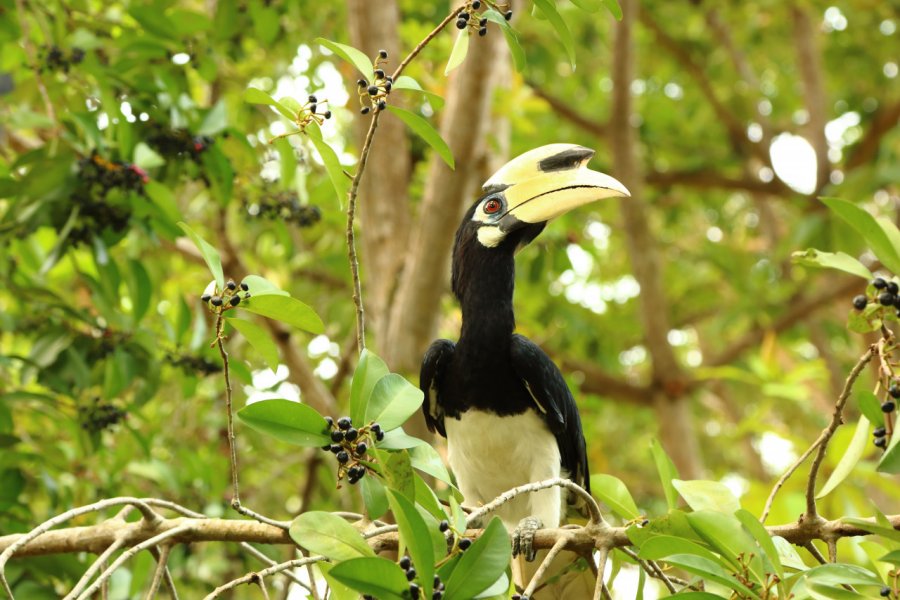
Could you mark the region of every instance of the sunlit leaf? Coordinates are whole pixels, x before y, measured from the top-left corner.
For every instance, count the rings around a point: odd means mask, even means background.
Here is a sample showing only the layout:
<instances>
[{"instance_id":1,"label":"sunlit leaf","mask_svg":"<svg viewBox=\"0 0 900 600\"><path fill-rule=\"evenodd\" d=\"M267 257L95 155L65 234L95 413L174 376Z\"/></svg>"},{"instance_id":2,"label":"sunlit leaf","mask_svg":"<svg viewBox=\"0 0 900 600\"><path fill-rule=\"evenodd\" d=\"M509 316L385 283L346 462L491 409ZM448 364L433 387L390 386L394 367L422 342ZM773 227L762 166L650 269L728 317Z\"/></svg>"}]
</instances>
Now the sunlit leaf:
<instances>
[{"instance_id":1,"label":"sunlit leaf","mask_svg":"<svg viewBox=\"0 0 900 600\"><path fill-rule=\"evenodd\" d=\"M310 140L312 141L322 160L331 183L335 191L339 206L343 206L343 200L347 195L349 188L350 182L344 173L337 155L333 149L323 140L321 131L316 123L312 122L307 126L306 131Z\"/></svg>"},{"instance_id":2,"label":"sunlit leaf","mask_svg":"<svg viewBox=\"0 0 900 600\"><path fill-rule=\"evenodd\" d=\"M493 9L489 9L482 13L482 17L497 24L503 32L512 56L516 70L520 73L524 71L526 64L525 55L524 51L519 43L517 34L506 19L500 13Z\"/></svg>"},{"instance_id":3,"label":"sunlit leaf","mask_svg":"<svg viewBox=\"0 0 900 600\"><path fill-rule=\"evenodd\" d=\"M559 13L553 0L533 0L535 5L548 20L551 24L556 32L565 49L569 59L570 64L574 69L575 63L575 47L571 32L563 19Z\"/></svg>"},{"instance_id":4,"label":"sunlit leaf","mask_svg":"<svg viewBox=\"0 0 900 600\"><path fill-rule=\"evenodd\" d=\"M391 508L396 520L399 530L401 542L405 545L419 576L419 581L424 592L423 597L428 598L432 595L435 555L427 524L415 507L414 503L402 494L389 489L387 493Z\"/></svg>"},{"instance_id":5,"label":"sunlit leaf","mask_svg":"<svg viewBox=\"0 0 900 600\"><path fill-rule=\"evenodd\" d=\"M631 520L639 517L640 513L630 493L624 483L619 479L611 475L603 474L595 474L590 477L591 490L593 495L604 502L618 515L624 519Z\"/></svg>"},{"instance_id":6,"label":"sunlit leaf","mask_svg":"<svg viewBox=\"0 0 900 600\"><path fill-rule=\"evenodd\" d=\"M672 461L661 446L657 439L652 439L650 446L651 452L661 481L669 509L673 509L677 506L678 498L678 493L671 482L679 476L677 470Z\"/></svg>"},{"instance_id":7,"label":"sunlit leaf","mask_svg":"<svg viewBox=\"0 0 900 600\"><path fill-rule=\"evenodd\" d=\"M244 407L237 412L238 418L252 428L275 437L286 442L307 447L320 447L330 443L329 428L324 418L314 409L307 405L283 399L268 399L255 402Z\"/></svg>"},{"instance_id":8,"label":"sunlit leaf","mask_svg":"<svg viewBox=\"0 0 900 600\"><path fill-rule=\"evenodd\" d=\"M356 529L343 518L332 513L320 511L310 511L301 514L292 522L289 532L292 539L298 544L310 552L316 554L320 554L331 559L343 561L359 557L374 557L374 552ZM331 573L339 580L350 585L340 577Z\"/></svg>"},{"instance_id":9,"label":"sunlit leaf","mask_svg":"<svg viewBox=\"0 0 900 600\"><path fill-rule=\"evenodd\" d=\"M277 347L270 333L255 323L241 319L233 317L227 319L227 322L240 332L247 340L250 344L262 357L273 372L277 370L279 362L279 355Z\"/></svg>"},{"instance_id":10,"label":"sunlit leaf","mask_svg":"<svg viewBox=\"0 0 900 600\"><path fill-rule=\"evenodd\" d=\"M317 43L327 48L352 65L356 67L360 74L367 79L373 77L373 67L371 59L361 51L351 46L335 42L320 37L313 40Z\"/></svg>"},{"instance_id":11,"label":"sunlit leaf","mask_svg":"<svg viewBox=\"0 0 900 600\"><path fill-rule=\"evenodd\" d=\"M510 561L511 549L508 534L499 518L494 517L484 530L483 534L467 549L447 580L445 580L446 590L444 598L448 600L467 600L473 598L493 584L506 569Z\"/></svg>"},{"instance_id":12,"label":"sunlit leaf","mask_svg":"<svg viewBox=\"0 0 900 600\"><path fill-rule=\"evenodd\" d=\"M422 392L418 387L414 386L399 374L390 374L381 378L374 387L368 403L365 415L365 422L375 421L380 424L383 430L388 431L400 426L413 414L417 411L423 402L424 396Z\"/></svg>"},{"instance_id":13,"label":"sunlit leaf","mask_svg":"<svg viewBox=\"0 0 900 600\"><path fill-rule=\"evenodd\" d=\"M895 247L892 240L900 236L886 234L886 229L895 228L892 223L876 220L876 218L864 209L850 202L835 198L821 198L822 202L835 214L847 223L861 235L863 239L886 268L895 273L900 273L900 248Z\"/></svg>"},{"instance_id":14,"label":"sunlit leaf","mask_svg":"<svg viewBox=\"0 0 900 600\"><path fill-rule=\"evenodd\" d=\"M871 279L873 275L865 266L856 259L846 253L840 252L834 253L824 252L814 249L809 249L802 252L799 251L792 254L792 259L795 263L807 266L836 269L867 279Z\"/></svg>"},{"instance_id":15,"label":"sunlit leaf","mask_svg":"<svg viewBox=\"0 0 900 600\"><path fill-rule=\"evenodd\" d=\"M409 584L402 569L394 562L384 558L374 557L356 558L346 560L334 566L330 571L330 576L360 593L370 595L381 600L407 600Z\"/></svg>"},{"instance_id":16,"label":"sunlit leaf","mask_svg":"<svg viewBox=\"0 0 900 600\"><path fill-rule=\"evenodd\" d=\"M455 162L452 152L449 147L434 127L426 120L420 116L407 110L392 105L388 105L388 110L399 118L436 151L450 168L455 168Z\"/></svg>"},{"instance_id":17,"label":"sunlit leaf","mask_svg":"<svg viewBox=\"0 0 900 600\"><path fill-rule=\"evenodd\" d=\"M321 320L311 307L292 297L273 294L267 294L260 296L254 296L238 305L241 309L280 321L309 332L317 334L324 332L324 325Z\"/></svg>"},{"instance_id":18,"label":"sunlit leaf","mask_svg":"<svg viewBox=\"0 0 900 600\"><path fill-rule=\"evenodd\" d=\"M467 28L459 31L455 42L452 49L446 66L443 75L447 75L464 61L468 51L470 40L470 36Z\"/></svg>"},{"instance_id":19,"label":"sunlit leaf","mask_svg":"<svg viewBox=\"0 0 900 600\"><path fill-rule=\"evenodd\" d=\"M419 83L414 79L406 75L401 75L392 83L392 90L404 90L418 93L424 95L427 99L430 105L435 109L439 109L443 107L444 103L444 98L437 94L423 89Z\"/></svg>"},{"instance_id":20,"label":"sunlit leaf","mask_svg":"<svg viewBox=\"0 0 900 600\"><path fill-rule=\"evenodd\" d=\"M856 430L850 443L832 474L815 498L819 499L825 497L831 492L850 474L864 454L867 445L870 427L870 423L865 415L860 415Z\"/></svg>"},{"instance_id":21,"label":"sunlit leaf","mask_svg":"<svg viewBox=\"0 0 900 600\"><path fill-rule=\"evenodd\" d=\"M693 510L712 510L731 515L740 508L740 503L728 487L717 481L699 480L685 481L676 479L672 481L674 487Z\"/></svg>"},{"instance_id":22,"label":"sunlit leaf","mask_svg":"<svg viewBox=\"0 0 900 600\"><path fill-rule=\"evenodd\" d=\"M389 374L389 370L383 360L369 350L365 348L361 354L352 378L350 394L350 417L354 423L363 423L372 391L379 380Z\"/></svg>"},{"instance_id":23,"label":"sunlit leaf","mask_svg":"<svg viewBox=\"0 0 900 600\"><path fill-rule=\"evenodd\" d=\"M203 239L196 233L185 222L179 222L178 225L188 235L200 252L203 258L215 279L220 292L224 290L225 282L222 267L221 258L217 250Z\"/></svg>"}]
</instances>

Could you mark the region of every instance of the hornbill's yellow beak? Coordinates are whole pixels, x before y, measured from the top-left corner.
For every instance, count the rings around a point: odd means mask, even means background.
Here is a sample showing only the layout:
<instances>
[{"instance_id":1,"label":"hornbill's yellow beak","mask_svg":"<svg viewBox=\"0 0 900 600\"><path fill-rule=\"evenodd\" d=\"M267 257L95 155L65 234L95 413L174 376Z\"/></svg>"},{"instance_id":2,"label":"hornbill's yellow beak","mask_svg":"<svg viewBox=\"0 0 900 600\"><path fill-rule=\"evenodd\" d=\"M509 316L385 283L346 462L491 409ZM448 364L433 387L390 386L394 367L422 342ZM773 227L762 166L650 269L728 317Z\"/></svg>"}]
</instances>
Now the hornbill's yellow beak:
<instances>
[{"instance_id":1,"label":"hornbill's yellow beak","mask_svg":"<svg viewBox=\"0 0 900 600\"><path fill-rule=\"evenodd\" d=\"M527 224L544 223L575 208L594 201L611 197L627 197L631 195L624 185L610 176L589 169L585 166L596 151L575 144L550 144L524 153L500 168L483 186L484 196L474 218L483 224L478 233L479 241L486 246L496 246L510 232Z\"/></svg>"}]
</instances>

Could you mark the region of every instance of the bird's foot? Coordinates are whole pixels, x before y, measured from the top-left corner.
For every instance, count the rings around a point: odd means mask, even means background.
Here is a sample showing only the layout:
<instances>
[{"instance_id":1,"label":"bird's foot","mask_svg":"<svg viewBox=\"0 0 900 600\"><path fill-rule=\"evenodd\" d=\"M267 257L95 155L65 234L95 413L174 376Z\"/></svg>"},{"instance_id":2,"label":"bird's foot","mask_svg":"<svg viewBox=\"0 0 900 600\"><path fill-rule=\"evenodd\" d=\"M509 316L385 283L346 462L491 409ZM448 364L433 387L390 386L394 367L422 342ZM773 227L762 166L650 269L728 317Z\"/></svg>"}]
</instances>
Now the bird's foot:
<instances>
[{"instance_id":1,"label":"bird's foot","mask_svg":"<svg viewBox=\"0 0 900 600\"><path fill-rule=\"evenodd\" d=\"M526 561L530 562L534 560L536 556L536 551L533 547L533 542L534 536L537 530L543 527L541 520L533 516L529 516L521 520L512 534L512 554L514 557L520 554L524 556Z\"/></svg>"}]
</instances>

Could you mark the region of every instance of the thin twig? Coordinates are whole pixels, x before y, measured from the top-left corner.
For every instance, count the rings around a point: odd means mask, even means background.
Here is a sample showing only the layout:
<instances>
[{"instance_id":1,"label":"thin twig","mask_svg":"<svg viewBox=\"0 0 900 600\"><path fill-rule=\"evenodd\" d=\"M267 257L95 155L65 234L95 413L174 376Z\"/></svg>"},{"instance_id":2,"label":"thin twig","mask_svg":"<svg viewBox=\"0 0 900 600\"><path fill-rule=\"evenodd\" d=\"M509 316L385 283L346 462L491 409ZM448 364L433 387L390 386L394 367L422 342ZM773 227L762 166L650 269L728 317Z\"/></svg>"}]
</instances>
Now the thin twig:
<instances>
[{"instance_id":1,"label":"thin twig","mask_svg":"<svg viewBox=\"0 0 900 600\"><path fill-rule=\"evenodd\" d=\"M241 542L240 546L266 565L271 566L277 565L278 563L256 548L247 542ZM295 583L310 591L310 587L296 575L290 571L285 571L284 574Z\"/></svg>"},{"instance_id":2,"label":"thin twig","mask_svg":"<svg viewBox=\"0 0 900 600\"><path fill-rule=\"evenodd\" d=\"M231 581L218 587L204 598L204 600L212 600L218 597L224 592L235 588L240 585L247 583L252 583L256 577L265 577L289 569L304 566L309 563L313 563L328 560L323 556L314 556L302 559L296 559L277 564L258 572L251 573Z\"/></svg>"},{"instance_id":3,"label":"thin twig","mask_svg":"<svg viewBox=\"0 0 900 600\"><path fill-rule=\"evenodd\" d=\"M549 568L552 562L563 549L567 543L567 539L564 535L560 537L548 552L523 592L523 596L530 598L534 593L537 586Z\"/></svg>"},{"instance_id":4,"label":"thin twig","mask_svg":"<svg viewBox=\"0 0 900 600\"><path fill-rule=\"evenodd\" d=\"M594 600L601 600L604 596L605 589L604 578L605 568L609 552L608 548L605 547L600 549L599 554L597 568L597 575L594 594L593 597Z\"/></svg>"},{"instance_id":5,"label":"thin twig","mask_svg":"<svg viewBox=\"0 0 900 600\"><path fill-rule=\"evenodd\" d=\"M490 502L473 511L467 518L467 524L471 525L483 516L495 510L519 495L526 493L531 493L554 487L561 487L573 492L585 500L590 516L590 522L596 524L605 524L599 506L592 496L582 488L570 480L561 478L553 478L516 487L502 494Z\"/></svg>"},{"instance_id":6,"label":"thin twig","mask_svg":"<svg viewBox=\"0 0 900 600\"><path fill-rule=\"evenodd\" d=\"M649 575L654 578L660 579L664 584L670 593L674 595L677 591L672 581L667 577L653 560L646 561L638 557L638 556L634 551L626 547L619 549L624 553L636 561L643 570Z\"/></svg>"},{"instance_id":7,"label":"thin twig","mask_svg":"<svg viewBox=\"0 0 900 600\"><path fill-rule=\"evenodd\" d=\"M233 508L238 509L240 502L236 445L234 430L232 404L232 387L230 375L229 357L224 345L224 334L223 330L225 321L223 314L218 312L216 322L216 343L223 363L226 397L227 427L227 436L229 448L231 473L233 494L231 503Z\"/></svg>"},{"instance_id":8,"label":"thin twig","mask_svg":"<svg viewBox=\"0 0 900 600\"><path fill-rule=\"evenodd\" d=\"M851 371L845 383L844 388L836 403L831 422L821 435L818 441L818 450L811 466L807 484L806 499L806 519L815 518L817 514L815 495L815 488L818 471L824 458L829 441L843 421L842 416L843 409L850 395L853 385L866 365L873 357L874 349L870 346Z\"/></svg>"},{"instance_id":9,"label":"thin twig","mask_svg":"<svg viewBox=\"0 0 900 600\"><path fill-rule=\"evenodd\" d=\"M112 575L116 570L132 557L141 551L155 546L169 538L173 537L190 530L190 525L187 525L179 527L173 528L132 547L119 556L110 566L101 573L94 583L78 596L76 600L87 600L93 594L97 592L100 588Z\"/></svg>"},{"instance_id":10,"label":"thin twig","mask_svg":"<svg viewBox=\"0 0 900 600\"><path fill-rule=\"evenodd\" d=\"M262 593L265 600L269 600L268 592L265 584L264 577L258 574L257 574L256 578L256 582L258 585Z\"/></svg>"},{"instance_id":11,"label":"thin twig","mask_svg":"<svg viewBox=\"0 0 900 600\"><path fill-rule=\"evenodd\" d=\"M77 597L89 583L113 554L125 545L125 539L119 538L109 545L90 566L81 577L69 594L64 597L64 600L71 600Z\"/></svg>"},{"instance_id":12,"label":"thin twig","mask_svg":"<svg viewBox=\"0 0 900 600\"><path fill-rule=\"evenodd\" d=\"M811 541L804 544L803 545L804 548L809 551L812 556L821 564L826 564L827 561L817 548L814 545Z\"/></svg>"},{"instance_id":13,"label":"thin twig","mask_svg":"<svg viewBox=\"0 0 900 600\"><path fill-rule=\"evenodd\" d=\"M172 547L170 544L164 544L161 547L156 558L157 564L150 586L145 596L145 600L152 600L155 598L161 582L162 582L164 574L167 568L167 560Z\"/></svg>"},{"instance_id":14,"label":"thin twig","mask_svg":"<svg viewBox=\"0 0 900 600\"><path fill-rule=\"evenodd\" d=\"M168 566L163 569L163 580L168 590L172 600L179 600L179 595L176 588ZM158 549L154 547L149 549L150 552L157 561L160 555Z\"/></svg>"},{"instance_id":15,"label":"thin twig","mask_svg":"<svg viewBox=\"0 0 900 600\"><path fill-rule=\"evenodd\" d=\"M447 26L466 6L460 6L454 10L423 39L398 66L392 75L392 79L396 80L407 66L441 30Z\"/></svg>"}]
</instances>

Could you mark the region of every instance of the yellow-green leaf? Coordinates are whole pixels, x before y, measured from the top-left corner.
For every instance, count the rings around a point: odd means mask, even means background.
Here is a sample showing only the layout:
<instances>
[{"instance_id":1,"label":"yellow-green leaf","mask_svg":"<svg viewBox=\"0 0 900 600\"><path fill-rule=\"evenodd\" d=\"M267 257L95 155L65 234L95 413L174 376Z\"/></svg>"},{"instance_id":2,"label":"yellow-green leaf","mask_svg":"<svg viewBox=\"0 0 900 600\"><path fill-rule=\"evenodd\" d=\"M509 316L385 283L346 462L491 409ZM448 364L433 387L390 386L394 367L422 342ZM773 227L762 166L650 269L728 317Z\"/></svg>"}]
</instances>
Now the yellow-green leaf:
<instances>
[{"instance_id":1,"label":"yellow-green leaf","mask_svg":"<svg viewBox=\"0 0 900 600\"><path fill-rule=\"evenodd\" d=\"M439 134L429 122L422 117L409 111L395 106L389 105L388 110L398 117L437 152L451 169L455 168L455 164L453 154L449 147Z\"/></svg>"}]
</instances>

